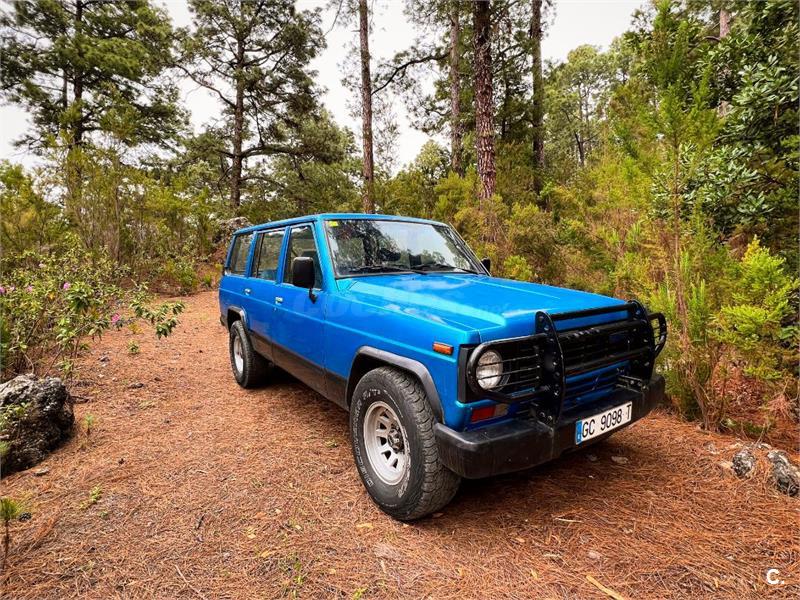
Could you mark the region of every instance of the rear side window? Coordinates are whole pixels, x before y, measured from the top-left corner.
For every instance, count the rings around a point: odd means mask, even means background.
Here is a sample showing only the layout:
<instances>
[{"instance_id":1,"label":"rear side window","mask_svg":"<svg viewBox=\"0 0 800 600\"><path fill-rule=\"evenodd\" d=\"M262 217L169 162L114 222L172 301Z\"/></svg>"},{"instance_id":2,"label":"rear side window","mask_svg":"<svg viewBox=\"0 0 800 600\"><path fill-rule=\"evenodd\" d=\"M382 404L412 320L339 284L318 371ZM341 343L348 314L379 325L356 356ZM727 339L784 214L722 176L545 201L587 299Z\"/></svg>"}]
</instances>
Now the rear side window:
<instances>
[{"instance_id":1,"label":"rear side window","mask_svg":"<svg viewBox=\"0 0 800 600\"><path fill-rule=\"evenodd\" d=\"M253 269L252 276L270 281L276 281L282 243L284 238L284 229L262 232L258 238L255 257L253 263Z\"/></svg>"},{"instance_id":2,"label":"rear side window","mask_svg":"<svg viewBox=\"0 0 800 600\"><path fill-rule=\"evenodd\" d=\"M245 273L250 247L253 235L251 234L238 235L234 240L233 246L226 273L229 274L244 275Z\"/></svg>"}]
</instances>

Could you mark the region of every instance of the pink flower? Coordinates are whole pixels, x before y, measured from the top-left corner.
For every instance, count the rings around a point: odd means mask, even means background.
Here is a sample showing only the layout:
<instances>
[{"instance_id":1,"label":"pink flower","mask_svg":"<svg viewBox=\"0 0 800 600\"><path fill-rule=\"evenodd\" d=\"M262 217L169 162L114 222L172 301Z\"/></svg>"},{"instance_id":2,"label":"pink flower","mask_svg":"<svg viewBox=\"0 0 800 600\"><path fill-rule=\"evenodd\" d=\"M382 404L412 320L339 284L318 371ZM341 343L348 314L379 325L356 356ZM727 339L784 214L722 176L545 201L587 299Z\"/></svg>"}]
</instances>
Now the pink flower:
<instances>
[{"instance_id":1,"label":"pink flower","mask_svg":"<svg viewBox=\"0 0 800 600\"><path fill-rule=\"evenodd\" d=\"M13 285L9 287L8 290L9 293L14 292L16 288Z\"/></svg>"},{"instance_id":2,"label":"pink flower","mask_svg":"<svg viewBox=\"0 0 800 600\"><path fill-rule=\"evenodd\" d=\"M2 295L6 293L6 291L5 287L1 286L0 287L0 295Z\"/></svg>"},{"instance_id":3,"label":"pink flower","mask_svg":"<svg viewBox=\"0 0 800 600\"><path fill-rule=\"evenodd\" d=\"M119 322L121 318L119 314L118 313L114 313L111 317L111 323L115 325Z\"/></svg>"},{"instance_id":4,"label":"pink flower","mask_svg":"<svg viewBox=\"0 0 800 600\"><path fill-rule=\"evenodd\" d=\"M25 288L26 292L30 293L33 292L33 286L29 285Z\"/></svg>"},{"instance_id":5,"label":"pink flower","mask_svg":"<svg viewBox=\"0 0 800 600\"><path fill-rule=\"evenodd\" d=\"M42 269L46 267L45 263L39 263L39 265L38 265L40 269Z\"/></svg>"},{"instance_id":6,"label":"pink flower","mask_svg":"<svg viewBox=\"0 0 800 600\"><path fill-rule=\"evenodd\" d=\"M65 282L62 287L63 290L69 290L71 286L72 285L68 282Z\"/></svg>"}]
</instances>

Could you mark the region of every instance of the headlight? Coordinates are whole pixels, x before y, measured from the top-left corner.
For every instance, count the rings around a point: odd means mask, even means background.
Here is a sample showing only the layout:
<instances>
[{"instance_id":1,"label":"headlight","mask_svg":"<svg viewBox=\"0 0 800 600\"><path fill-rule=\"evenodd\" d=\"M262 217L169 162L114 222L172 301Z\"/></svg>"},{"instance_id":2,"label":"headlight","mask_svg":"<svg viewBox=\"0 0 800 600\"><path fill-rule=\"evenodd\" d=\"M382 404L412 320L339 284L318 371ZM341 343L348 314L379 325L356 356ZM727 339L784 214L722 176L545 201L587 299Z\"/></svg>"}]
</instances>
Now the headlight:
<instances>
[{"instance_id":1,"label":"headlight","mask_svg":"<svg viewBox=\"0 0 800 600\"><path fill-rule=\"evenodd\" d=\"M483 353L479 358L476 369L476 378L480 387L487 390L496 387L501 383L503 368L501 355L497 351L490 350Z\"/></svg>"}]
</instances>

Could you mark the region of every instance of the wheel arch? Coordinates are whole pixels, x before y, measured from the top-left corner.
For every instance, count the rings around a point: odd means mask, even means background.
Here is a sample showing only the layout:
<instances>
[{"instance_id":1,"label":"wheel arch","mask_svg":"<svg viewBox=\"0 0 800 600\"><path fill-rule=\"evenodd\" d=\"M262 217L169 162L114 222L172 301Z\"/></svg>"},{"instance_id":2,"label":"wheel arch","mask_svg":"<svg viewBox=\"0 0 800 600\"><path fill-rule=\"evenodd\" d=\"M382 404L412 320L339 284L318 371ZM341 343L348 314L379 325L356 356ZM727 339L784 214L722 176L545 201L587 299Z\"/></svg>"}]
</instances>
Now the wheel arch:
<instances>
[{"instance_id":1,"label":"wheel arch","mask_svg":"<svg viewBox=\"0 0 800 600\"><path fill-rule=\"evenodd\" d=\"M242 321L243 325L247 329L248 324L246 312L243 308L235 306L229 306L225 315L225 326L229 331L234 321Z\"/></svg>"},{"instance_id":2,"label":"wheel arch","mask_svg":"<svg viewBox=\"0 0 800 600\"><path fill-rule=\"evenodd\" d=\"M345 399L349 409L353 393L360 379L368 372L381 367L387 366L407 372L416 378L422 386L425 392L432 411L437 421L443 422L444 418L442 404L436 387L432 377L426 366L419 361L370 346L363 346L356 352L347 381L346 395Z\"/></svg>"}]
</instances>

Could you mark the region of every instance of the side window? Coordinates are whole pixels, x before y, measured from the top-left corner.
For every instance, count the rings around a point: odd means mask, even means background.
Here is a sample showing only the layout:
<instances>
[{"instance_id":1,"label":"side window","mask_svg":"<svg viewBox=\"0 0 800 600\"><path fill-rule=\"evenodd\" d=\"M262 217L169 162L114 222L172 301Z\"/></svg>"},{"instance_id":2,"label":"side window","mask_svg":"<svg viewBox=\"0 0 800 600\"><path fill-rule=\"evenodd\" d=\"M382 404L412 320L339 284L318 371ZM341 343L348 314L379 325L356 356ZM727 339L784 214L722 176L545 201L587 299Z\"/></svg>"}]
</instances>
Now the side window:
<instances>
[{"instance_id":1,"label":"side window","mask_svg":"<svg viewBox=\"0 0 800 600\"><path fill-rule=\"evenodd\" d=\"M237 235L233 243L233 247L227 269L226 274L244 275L245 273L248 256L253 235L251 234Z\"/></svg>"},{"instance_id":2,"label":"side window","mask_svg":"<svg viewBox=\"0 0 800 600\"><path fill-rule=\"evenodd\" d=\"M270 281L276 281L282 243L284 238L284 229L262 232L258 238L253 264L252 276Z\"/></svg>"},{"instance_id":3,"label":"side window","mask_svg":"<svg viewBox=\"0 0 800 600\"><path fill-rule=\"evenodd\" d=\"M315 279L314 288L321 288L322 280L320 264L313 229L310 225L301 225L303 226L293 227L290 231L290 236L285 259L283 275L283 282L292 283L291 279L292 259L299 257L309 257L314 260L315 274Z\"/></svg>"}]
</instances>

